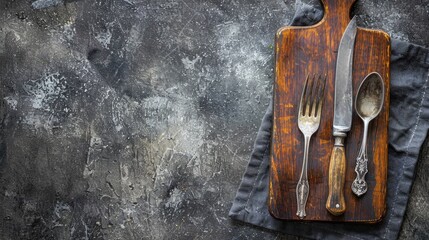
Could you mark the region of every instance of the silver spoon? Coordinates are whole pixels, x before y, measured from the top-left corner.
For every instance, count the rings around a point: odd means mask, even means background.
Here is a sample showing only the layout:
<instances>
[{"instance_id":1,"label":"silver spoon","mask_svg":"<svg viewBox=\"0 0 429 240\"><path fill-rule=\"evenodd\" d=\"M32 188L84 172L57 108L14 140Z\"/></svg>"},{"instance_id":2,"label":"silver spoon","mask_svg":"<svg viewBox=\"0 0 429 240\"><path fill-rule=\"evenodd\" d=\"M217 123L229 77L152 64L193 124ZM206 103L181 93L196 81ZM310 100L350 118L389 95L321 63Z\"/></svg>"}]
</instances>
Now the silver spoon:
<instances>
[{"instance_id":1,"label":"silver spoon","mask_svg":"<svg viewBox=\"0 0 429 240\"><path fill-rule=\"evenodd\" d=\"M367 184L365 180L365 176L368 171L367 164L368 160L367 153L367 142L368 128L370 121L376 117L380 112L382 108L384 100L384 82L380 74L373 72L366 76L360 85L358 91L355 102L355 108L357 113L364 123L364 129L362 143L356 162L355 172L357 173L356 179L353 182L351 187L353 192L359 197L367 192Z\"/></svg>"}]
</instances>

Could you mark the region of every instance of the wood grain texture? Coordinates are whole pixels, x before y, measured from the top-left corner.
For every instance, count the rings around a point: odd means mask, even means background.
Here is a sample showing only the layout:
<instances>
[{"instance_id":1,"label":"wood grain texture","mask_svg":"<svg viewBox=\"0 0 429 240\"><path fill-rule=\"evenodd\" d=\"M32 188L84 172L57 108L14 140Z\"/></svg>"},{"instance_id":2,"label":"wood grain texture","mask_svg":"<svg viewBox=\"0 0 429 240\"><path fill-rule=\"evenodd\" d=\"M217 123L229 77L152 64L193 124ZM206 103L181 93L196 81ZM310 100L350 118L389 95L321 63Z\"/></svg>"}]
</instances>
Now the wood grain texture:
<instances>
[{"instance_id":1,"label":"wood grain texture","mask_svg":"<svg viewBox=\"0 0 429 240\"><path fill-rule=\"evenodd\" d=\"M325 206L328 194L328 172L334 141L332 130L336 56L340 40L345 29L350 20L349 11L355 0L323 0L325 11L325 16L317 25L306 27L283 27L277 32L275 49L276 55L276 63L273 106L273 130L271 149L271 158L269 204L270 213L278 219L293 220L300 220L295 214L297 208L295 191L302 165L304 143L303 136L297 126L298 105L304 82L307 74L327 74L327 79L322 117L319 129L313 136L310 146L310 152L308 166L308 174L310 190L306 208L307 215L304 220L319 221L376 222L380 220L385 212L388 151L388 132L390 73L390 38L385 32L358 28L355 46L353 70L353 94L356 95L357 88L365 76L371 72L379 72L385 82L385 100L383 108L379 116L370 124L368 139L368 167L369 171L366 177L368 184L368 192L358 199L351 191L351 185L356 175L354 170L363 130L363 123L354 111L352 129L348 134L345 144L346 157L344 195L344 199L347 206L346 212L340 216L335 216L329 213Z\"/></svg>"},{"instance_id":2,"label":"wood grain texture","mask_svg":"<svg viewBox=\"0 0 429 240\"><path fill-rule=\"evenodd\" d=\"M328 181L328 195L326 203L326 208L332 215L338 216L344 213L346 209L346 206L344 198L344 184L345 180L346 160L345 150L343 146L334 146L331 154L329 170L338 174L329 174Z\"/></svg>"}]
</instances>

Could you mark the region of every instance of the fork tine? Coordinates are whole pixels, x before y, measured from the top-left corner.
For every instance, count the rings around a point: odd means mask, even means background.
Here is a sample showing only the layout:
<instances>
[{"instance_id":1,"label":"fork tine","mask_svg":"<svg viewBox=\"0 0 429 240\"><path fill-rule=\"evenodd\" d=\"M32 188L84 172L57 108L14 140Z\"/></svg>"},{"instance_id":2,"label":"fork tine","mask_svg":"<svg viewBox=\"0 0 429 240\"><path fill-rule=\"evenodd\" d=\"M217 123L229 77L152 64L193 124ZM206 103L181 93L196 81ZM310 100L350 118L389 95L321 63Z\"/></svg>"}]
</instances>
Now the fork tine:
<instances>
[{"instance_id":1,"label":"fork tine","mask_svg":"<svg viewBox=\"0 0 429 240\"><path fill-rule=\"evenodd\" d=\"M305 98L305 111L304 115L307 116L309 116L310 112L310 104L313 92L314 81L315 79L315 75L313 75L312 79L310 76L309 79L310 81L309 86L307 86L308 89L307 90ZM308 94L308 90L309 88L309 92Z\"/></svg>"},{"instance_id":2,"label":"fork tine","mask_svg":"<svg viewBox=\"0 0 429 240\"><path fill-rule=\"evenodd\" d=\"M320 89L321 91L320 74L316 79L316 75L314 79L316 81L315 85L314 92L311 97L312 102L311 103L311 116L317 117L316 116L316 109L319 101Z\"/></svg>"},{"instance_id":3,"label":"fork tine","mask_svg":"<svg viewBox=\"0 0 429 240\"><path fill-rule=\"evenodd\" d=\"M320 94L318 98L319 104L318 102L317 117L320 117L321 113L321 111L324 99L324 92L326 84L327 74L325 74L323 81L322 79L323 83L323 86L319 94Z\"/></svg>"},{"instance_id":4,"label":"fork tine","mask_svg":"<svg viewBox=\"0 0 429 240\"><path fill-rule=\"evenodd\" d=\"M307 75L304 85L303 90L301 96L301 98L299 108L299 116L302 116L304 113L305 102L307 89L308 87L308 83L309 75Z\"/></svg>"}]
</instances>

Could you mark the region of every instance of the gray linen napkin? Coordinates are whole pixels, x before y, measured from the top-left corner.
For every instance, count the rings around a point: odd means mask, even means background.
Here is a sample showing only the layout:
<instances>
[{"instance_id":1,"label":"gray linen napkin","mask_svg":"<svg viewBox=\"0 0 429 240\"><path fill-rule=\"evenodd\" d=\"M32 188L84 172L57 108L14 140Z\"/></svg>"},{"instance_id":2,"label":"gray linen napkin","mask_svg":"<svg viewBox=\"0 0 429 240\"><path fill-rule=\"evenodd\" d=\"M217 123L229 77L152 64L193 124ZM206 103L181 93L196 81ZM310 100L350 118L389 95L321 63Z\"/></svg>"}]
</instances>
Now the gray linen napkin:
<instances>
[{"instance_id":1,"label":"gray linen napkin","mask_svg":"<svg viewBox=\"0 0 429 240\"><path fill-rule=\"evenodd\" d=\"M420 149L426 137L429 126L429 95L427 91L429 75L429 49L392 39L391 72L391 92L389 136L388 190L387 195L387 212L383 220L379 223L370 225L364 224L297 222L291 222L276 220L269 214L267 206L269 171L269 151L272 121L272 104L268 107L257 136L252 154L229 213L231 218L259 226L289 234L318 239L396 239L400 230L414 177L416 165ZM291 25L312 25L323 16L322 10L309 7L298 10Z\"/></svg>"}]
</instances>

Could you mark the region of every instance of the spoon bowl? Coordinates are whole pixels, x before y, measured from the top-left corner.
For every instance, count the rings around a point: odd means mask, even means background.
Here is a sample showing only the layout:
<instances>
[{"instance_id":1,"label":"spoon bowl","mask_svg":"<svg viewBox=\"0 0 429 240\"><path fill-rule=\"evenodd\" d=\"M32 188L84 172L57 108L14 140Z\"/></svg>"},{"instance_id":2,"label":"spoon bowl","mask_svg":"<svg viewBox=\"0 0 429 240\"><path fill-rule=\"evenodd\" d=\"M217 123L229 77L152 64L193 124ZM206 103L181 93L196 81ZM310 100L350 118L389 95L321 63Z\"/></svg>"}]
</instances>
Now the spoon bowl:
<instances>
[{"instance_id":1,"label":"spoon bowl","mask_svg":"<svg viewBox=\"0 0 429 240\"><path fill-rule=\"evenodd\" d=\"M365 119L371 120L377 116L380 112L382 108L384 97L384 82L381 76L378 73L374 72L366 76L360 85L357 94L355 102L355 109L360 118Z\"/></svg>"},{"instance_id":2,"label":"spoon bowl","mask_svg":"<svg viewBox=\"0 0 429 240\"><path fill-rule=\"evenodd\" d=\"M384 101L384 82L380 74L373 72L366 76L359 86L355 102L355 110L364 123L364 127L362 143L356 162L355 171L357 175L352 184L352 191L358 196L360 196L367 192L367 184L365 180L365 176L368 172L367 165L368 160L366 142L367 142L368 128L370 121L376 117L381 111Z\"/></svg>"}]
</instances>

